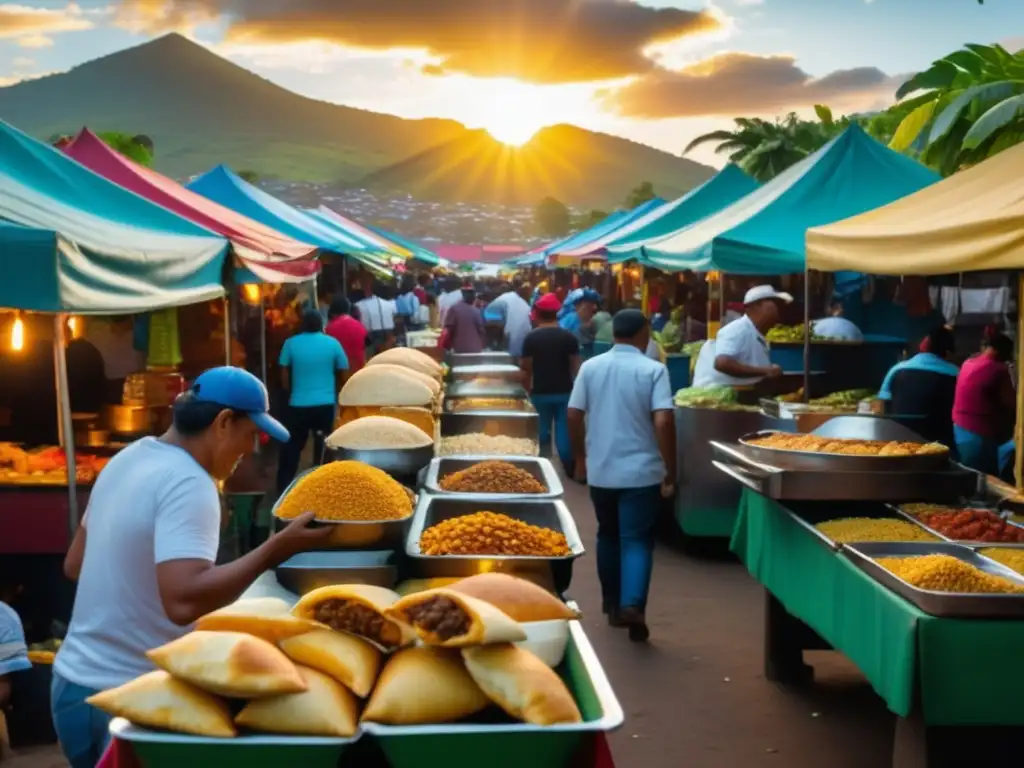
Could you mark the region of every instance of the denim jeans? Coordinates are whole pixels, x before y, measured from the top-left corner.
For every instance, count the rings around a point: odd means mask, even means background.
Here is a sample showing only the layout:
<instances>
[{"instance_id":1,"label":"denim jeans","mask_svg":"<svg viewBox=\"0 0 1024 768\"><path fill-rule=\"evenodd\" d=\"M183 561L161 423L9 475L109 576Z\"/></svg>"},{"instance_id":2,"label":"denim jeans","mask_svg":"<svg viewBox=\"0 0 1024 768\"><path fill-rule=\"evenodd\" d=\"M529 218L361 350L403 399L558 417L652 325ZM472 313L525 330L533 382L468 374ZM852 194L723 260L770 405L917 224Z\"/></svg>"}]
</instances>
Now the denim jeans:
<instances>
[{"instance_id":1,"label":"denim jeans","mask_svg":"<svg viewBox=\"0 0 1024 768\"><path fill-rule=\"evenodd\" d=\"M635 488L613 489L590 486L590 493L598 522L597 543L597 565L602 594L602 601L605 611L621 608L645 609L652 571L655 527L662 505L659 485Z\"/></svg>"},{"instance_id":2,"label":"denim jeans","mask_svg":"<svg viewBox=\"0 0 1024 768\"><path fill-rule=\"evenodd\" d=\"M109 739L108 727L111 719L108 715L86 703L85 699L98 692L67 681L54 671L52 675L51 698L51 708L54 726L62 751L71 768L94 768L106 749Z\"/></svg>"},{"instance_id":3,"label":"denim jeans","mask_svg":"<svg viewBox=\"0 0 1024 768\"><path fill-rule=\"evenodd\" d=\"M999 459L999 445L996 439L986 437L954 425L954 437L959 461L964 465L979 472L989 475L998 476L1000 472Z\"/></svg>"},{"instance_id":4,"label":"denim jeans","mask_svg":"<svg viewBox=\"0 0 1024 768\"><path fill-rule=\"evenodd\" d=\"M554 426L554 436L557 453L564 466L569 466L572 461L572 451L568 425L567 412L570 393L564 394L537 394L531 395L531 400L538 414L538 433L539 445L542 452L546 452L551 444L552 422Z\"/></svg>"}]
</instances>

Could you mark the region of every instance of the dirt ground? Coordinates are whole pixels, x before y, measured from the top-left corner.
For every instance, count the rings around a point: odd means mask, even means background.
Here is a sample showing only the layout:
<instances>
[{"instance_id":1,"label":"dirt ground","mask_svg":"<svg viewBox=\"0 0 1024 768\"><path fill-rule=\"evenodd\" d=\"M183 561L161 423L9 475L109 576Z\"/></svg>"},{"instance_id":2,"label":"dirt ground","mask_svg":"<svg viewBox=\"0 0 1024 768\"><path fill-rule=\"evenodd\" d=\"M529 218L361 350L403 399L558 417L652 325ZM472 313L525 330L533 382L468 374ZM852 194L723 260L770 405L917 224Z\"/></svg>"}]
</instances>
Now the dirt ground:
<instances>
[{"instance_id":1,"label":"dirt ground","mask_svg":"<svg viewBox=\"0 0 1024 768\"><path fill-rule=\"evenodd\" d=\"M649 645L630 644L624 631L607 627L601 614L594 552L596 528L586 489L567 481L566 496L589 552L577 564L570 593L586 613L585 626L626 712L626 724L610 739L617 768L818 768L825 754L830 768L861 768L887 764L891 757L894 719L856 670L837 653L813 653L807 660L816 667L816 684L800 691L784 689L765 680L762 671L762 589L738 562L724 554L694 558L666 545L658 546L648 617L652 633ZM5 768L64 768L56 748L45 748L4 763Z\"/></svg>"}]
</instances>

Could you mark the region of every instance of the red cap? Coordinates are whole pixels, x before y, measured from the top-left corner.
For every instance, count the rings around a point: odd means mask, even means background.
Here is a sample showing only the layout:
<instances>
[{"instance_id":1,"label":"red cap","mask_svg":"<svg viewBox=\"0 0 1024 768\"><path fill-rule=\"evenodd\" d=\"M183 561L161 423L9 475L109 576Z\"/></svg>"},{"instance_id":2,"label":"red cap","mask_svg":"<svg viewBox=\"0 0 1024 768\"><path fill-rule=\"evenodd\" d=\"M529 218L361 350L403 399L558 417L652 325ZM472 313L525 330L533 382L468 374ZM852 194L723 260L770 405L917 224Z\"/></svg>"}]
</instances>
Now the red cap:
<instances>
[{"instance_id":1,"label":"red cap","mask_svg":"<svg viewBox=\"0 0 1024 768\"><path fill-rule=\"evenodd\" d=\"M554 293L547 293L540 297L535 304L535 308L547 312L557 312L562 308L562 303Z\"/></svg>"},{"instance_id":2,"label":"red cap","mask_svg":"<svg viewBox=\"0 0 1024 768\"><path fill-rule=\"evenodd\" d=\"M462 284L461 290L474 290L474 288L473 284L467 281Z\"/></svg>"}]
</instances>

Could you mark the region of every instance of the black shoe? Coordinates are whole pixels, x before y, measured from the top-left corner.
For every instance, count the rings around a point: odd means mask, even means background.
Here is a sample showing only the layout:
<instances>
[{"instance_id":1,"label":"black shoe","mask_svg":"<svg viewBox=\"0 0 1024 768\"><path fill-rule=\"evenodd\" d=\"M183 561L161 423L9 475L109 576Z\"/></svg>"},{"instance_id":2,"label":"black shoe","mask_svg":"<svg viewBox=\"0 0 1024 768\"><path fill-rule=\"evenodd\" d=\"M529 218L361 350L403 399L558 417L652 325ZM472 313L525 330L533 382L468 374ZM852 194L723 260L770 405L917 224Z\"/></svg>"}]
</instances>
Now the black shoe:
<instances>
[{"instance_id":1,"label":"black shoe","mask_svg":"<svg viewBox=\"0 0 1024 768\"><path fill-rule=\"evenodd\" d=\"M630 607L619 610L618 618L627 627L630 641L635 642L645 642L649 639L650 632L645 620L644 612L638 608Z\"/></svg>"}]
</instances>

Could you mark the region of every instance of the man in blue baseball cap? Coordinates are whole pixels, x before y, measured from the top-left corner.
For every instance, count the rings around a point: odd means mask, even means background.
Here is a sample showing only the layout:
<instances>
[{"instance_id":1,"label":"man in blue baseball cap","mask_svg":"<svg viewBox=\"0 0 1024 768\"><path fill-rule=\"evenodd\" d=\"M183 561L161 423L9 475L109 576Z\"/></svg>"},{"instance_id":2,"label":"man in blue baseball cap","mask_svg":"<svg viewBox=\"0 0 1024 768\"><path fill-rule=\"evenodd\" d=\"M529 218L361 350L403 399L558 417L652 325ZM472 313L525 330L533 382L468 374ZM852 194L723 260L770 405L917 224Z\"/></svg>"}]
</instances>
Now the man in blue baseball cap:
<instances>
[{"instance_id":1,"label":"man in blue baseball cap","mask_svg":"<svg viewBox=\"0 0 1024 768\"><path fill-rule=\"evenodd\" d=\"M267 389L255 376L239 368L223 367L205 371L173 404L173 426L160 437L137 440L114 457L96 480L85 515L63 563L66 575L78 583L69 632L54 662L51 701L55 727L63 751L72 768L92 768L101 756L107 741L107 718L84 701L95 692L123 684L153 669L144 653L184 635L199 617L234 602L261 574L299 552L325 545L329 527L309 528L312 512L302 516L251 552L228 564L216 566L222 516L217 482L228 479L243 457L252 453L261 432L279 441L288 440L288 431L269 414Z\"/></svg>"}]
</instances>

